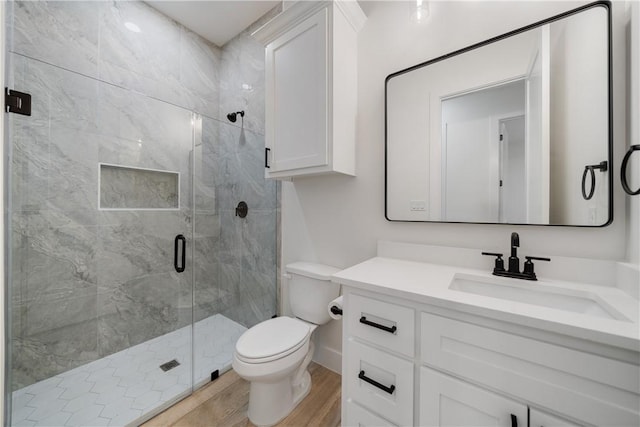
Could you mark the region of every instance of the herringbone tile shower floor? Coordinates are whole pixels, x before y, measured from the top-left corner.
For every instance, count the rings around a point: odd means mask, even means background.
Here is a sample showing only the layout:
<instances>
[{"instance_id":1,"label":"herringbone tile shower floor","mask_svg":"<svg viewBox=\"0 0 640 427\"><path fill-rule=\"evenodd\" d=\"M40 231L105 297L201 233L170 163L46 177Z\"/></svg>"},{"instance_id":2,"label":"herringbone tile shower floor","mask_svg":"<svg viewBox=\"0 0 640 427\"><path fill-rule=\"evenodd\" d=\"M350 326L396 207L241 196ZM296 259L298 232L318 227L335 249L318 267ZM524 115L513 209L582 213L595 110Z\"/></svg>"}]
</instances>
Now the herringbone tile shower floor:
<instances>
[{"instance_id":1,"label":"herringbone tile shower floor","mask_svg":"<svg viewBox=\"0 0 640 427\"><path fill-rule=\"evenodd\" d=\"M218 314L195 323L194 338L192 338L192 326L188 326L23 388L13 392L11 425L18 426L123 426L141 421L150 413L155 413L191 391L192 375L192 339L195 343L193 359L195 368L193 373L194 383L196 387L210 380L211 372L217 370L222 372L230 368L235 343L246 328L222 315ZM181 364L165 373L159 366L174 359Z\"/></svg>"}]
</instances>

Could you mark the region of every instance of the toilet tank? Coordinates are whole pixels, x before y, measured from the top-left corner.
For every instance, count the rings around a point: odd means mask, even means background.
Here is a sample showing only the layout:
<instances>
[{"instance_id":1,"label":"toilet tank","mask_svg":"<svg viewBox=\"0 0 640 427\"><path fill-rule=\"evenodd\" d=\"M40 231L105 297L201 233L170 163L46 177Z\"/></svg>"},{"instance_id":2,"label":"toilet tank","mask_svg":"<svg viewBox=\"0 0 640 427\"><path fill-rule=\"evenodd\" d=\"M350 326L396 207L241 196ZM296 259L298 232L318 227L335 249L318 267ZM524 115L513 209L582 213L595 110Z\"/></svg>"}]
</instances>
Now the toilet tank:
<instances>
[{"instance_id":1,"label":"toilet tank","mask_svg":"<svg viewBox=\"0 0 640 427\"><path fill-rule=\"evenodd\" d=\"M331 319L328 313L328 304L334 299L339 296L340 285L330 281L332 275L336 273L341 269L325 265L307 262L295 262L286 266L286 270L291 276L289 283L289 294L290 306L294 316L303 320L320 325L327 323Z\"/></svg>"}]
</instances>

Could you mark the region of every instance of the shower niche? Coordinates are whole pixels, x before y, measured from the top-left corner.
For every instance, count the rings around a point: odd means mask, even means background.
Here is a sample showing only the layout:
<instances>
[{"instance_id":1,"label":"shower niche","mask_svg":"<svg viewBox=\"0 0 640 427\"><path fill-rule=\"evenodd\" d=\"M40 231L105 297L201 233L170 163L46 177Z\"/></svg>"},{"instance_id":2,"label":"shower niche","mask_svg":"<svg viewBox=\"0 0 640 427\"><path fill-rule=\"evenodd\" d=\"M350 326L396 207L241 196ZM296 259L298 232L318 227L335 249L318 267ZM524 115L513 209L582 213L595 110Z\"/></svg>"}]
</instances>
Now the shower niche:
<instances>
[{"instance_id":1,"label":"shower niche","mask_svg":"<svg viewBox=\"0 0 640 427\"><path fill-rule=\"evenodd\" d=\"M167 171L137 168L106 164L100 164L99 208L103 210L110 209L180 209L180 173Z\"/></svg>"}]
</instances>

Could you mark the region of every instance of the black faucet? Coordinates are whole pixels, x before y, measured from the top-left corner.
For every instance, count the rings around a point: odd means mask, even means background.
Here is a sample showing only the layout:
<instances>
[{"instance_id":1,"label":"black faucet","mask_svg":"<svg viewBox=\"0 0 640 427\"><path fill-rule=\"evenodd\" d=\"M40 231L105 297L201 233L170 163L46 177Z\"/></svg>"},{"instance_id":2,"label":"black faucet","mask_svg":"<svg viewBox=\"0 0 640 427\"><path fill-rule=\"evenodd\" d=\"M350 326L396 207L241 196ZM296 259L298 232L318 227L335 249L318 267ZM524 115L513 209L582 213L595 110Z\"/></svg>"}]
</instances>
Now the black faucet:
<instances>
[{"instance_id":1,"label":"black faucet","mask_svg":"<svg viewBox=\"0 0 640 427\"><path fill-rule=\"evenodd\" d=\"M519 259L517 256L517 249L520 245L519 240L519 236L515 231L511 235L511 256L509 257L508 270L509 273L519 273Z\"/></svg>"},{"instance_id":2,"label":"black faucet","mask_svg":"<svg viewBox=\"0 0 640 427\"><path fill-rule=\"evenodd\" d=\"M496 258L493 274L497 276L509 277L533 281L537 280L532 260L551 261L550 258L526 256L526 260L523 271L520 273L519 260L517 256L517 249L520 245L519 236L515 231L511 235L511 255L508 261L508 270L504 270L504 261L502 258L503 254L497 253L482 252L482 255L495 256Z\"/></svg>"}]
</instances>

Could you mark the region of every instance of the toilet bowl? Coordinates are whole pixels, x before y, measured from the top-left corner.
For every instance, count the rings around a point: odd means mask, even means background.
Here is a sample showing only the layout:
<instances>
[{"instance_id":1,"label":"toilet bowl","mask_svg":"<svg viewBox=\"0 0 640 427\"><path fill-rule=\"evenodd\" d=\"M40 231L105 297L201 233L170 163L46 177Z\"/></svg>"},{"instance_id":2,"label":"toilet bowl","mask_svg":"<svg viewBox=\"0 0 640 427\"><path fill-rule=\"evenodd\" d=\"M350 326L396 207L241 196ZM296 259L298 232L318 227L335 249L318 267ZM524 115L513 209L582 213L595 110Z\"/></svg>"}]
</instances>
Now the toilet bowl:
<instances>
[{"instance_id":1,"label":"toilet bowl","mask_svg":"<svg viewBox=\"0 0 640 427\"><path fill-rule=\"evenodd\" d=\"M275 424L284 418L309 393L311 382L307 369L313 354L313 345L310 338L317 325L309 324L299 319L287 317L278 317L258 324L245 333L238 341L232 364L234 369L239 376L250 382L250 398L248 412L249 419L256 425L266 426Z\"/></svg>"},{"instance_id":2,"label":"toilet bowl","mask_svg":"<svg viewBox=\"0 0 640 427\"><path fill-rule=\"evenodd\" d=\"M330 276L339 270L335 268L311 263L294 263L287 266L287 271L291 274L290 287L290 299L292 312L296 317L278 317L264 321L247 330L237 341L232 364L233 368L239 376L250 382L248 417L251 422L260 426L269 426L277 423L287 416L308 393L311 387L311 379L307 368L313 356L314 346L311 337L317 326L326 323L330 320L327 310L328 303L339 294L339 285L330 282Z\"/></svg>"}]
</instances>

